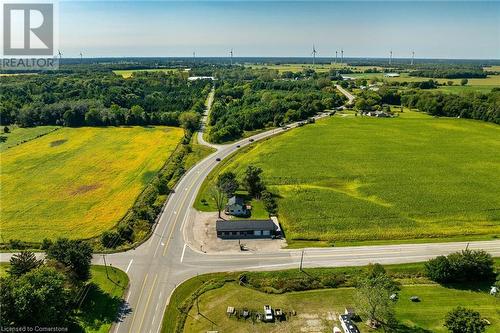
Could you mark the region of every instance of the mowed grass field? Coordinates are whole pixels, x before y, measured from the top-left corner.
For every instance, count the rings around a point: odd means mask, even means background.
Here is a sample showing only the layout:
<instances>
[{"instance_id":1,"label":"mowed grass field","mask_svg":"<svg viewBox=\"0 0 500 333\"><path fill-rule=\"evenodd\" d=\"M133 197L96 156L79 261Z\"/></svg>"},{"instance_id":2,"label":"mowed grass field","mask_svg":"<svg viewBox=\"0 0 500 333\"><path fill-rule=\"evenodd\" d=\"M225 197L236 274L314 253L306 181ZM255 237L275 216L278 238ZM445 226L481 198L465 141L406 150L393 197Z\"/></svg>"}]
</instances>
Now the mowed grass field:
<instances>
[{"instance_id":1,"label":"mowed grass field","mask_svg":"<svg viewBox=\"0 0 500 333\"><path fill-rule=\"evenodd\" d=\"M0 153L8 149L47 134L56 130L60 127L56 126L43 126L27 128L22 128L18 127L10 126L10 132L0 134L6 138L6 142L0 142Z\"/></svg>"},{"instance_id":2,"label":"mowed grass field","mask_svg":"<svg viewBox=\"0 0 500 333\"><path fill-rule=\"evenodd\" d=\"M340 327L338 315L344 312L345 307L353 306L355 302L355 288L326 289L280 294L268 294L238 285L232 282L226 284L221 288L209 291L199 297L199 308L202 315L198 315L196 306L192 307L186 322L184 332L189 333L210 331L214 328L222 332L246 332L250 333L271 332L331 332L334 325ZM450 289L437 285L411 285L402 287L399 300L396 304L396 318L408 328L405 332L420 332L424 329L434 332L448 332L443 326L445 314L458 305L465 306L478 311L492 323L485 331L491 333L500 331L500 299L483 292L467 290ZM254 311L263 311L264 304L268 304L275 308L280 308L287 312L295 310L297 316L291 316L286 322L268 323L257 322L253 325L251 320L229 318L226 314L227 307L232 306L240 310L244 308ZM422 300L418 303L411 302L409 298L414 295L418 295ZM358 327L363 333L371 331L362 323L358 323Z\"/></svg>"},{"instance_id":3,"label":"mowed grass field","mask_svg":"<svg viewBox=\"0 0 500 333\"><path fill-rule=\"evenodd\" d=\"M244 153L237 154L208 177L212 180L218 172L233 170L242 177L244 169L249 165L261 166L265 183L278 197L279 217L289 244L305 240L331 242L356 242L377 241L392 242L410 240L489 238L500 233L500 127L490 123L460 119L434 118L421 113L405 112L400 118L386 119L363 117L333 117L298 129L294 129L276 137L254 145ZM200 202L204 197L212 208L207 182L197 199L196 207L201 208Z\"/></svg>"},{"instance_id":4,"label":"mowed grass field","mask_svg":"<svg viewBox=\"0 0 500 333\"><path fill-rule=\"evenodd\" d=\"M117 223L125 214L145 186L165 163L183 136L183 130L179 128L165 127L153 127L74 128L63 128L39 138L9 149L2 153L1 187L2 211L0 218L0 225L3 241L14 239L37 242L45 238L53 239L57 237L86 238L97 236Z\"/></svg>"}]
</instances>

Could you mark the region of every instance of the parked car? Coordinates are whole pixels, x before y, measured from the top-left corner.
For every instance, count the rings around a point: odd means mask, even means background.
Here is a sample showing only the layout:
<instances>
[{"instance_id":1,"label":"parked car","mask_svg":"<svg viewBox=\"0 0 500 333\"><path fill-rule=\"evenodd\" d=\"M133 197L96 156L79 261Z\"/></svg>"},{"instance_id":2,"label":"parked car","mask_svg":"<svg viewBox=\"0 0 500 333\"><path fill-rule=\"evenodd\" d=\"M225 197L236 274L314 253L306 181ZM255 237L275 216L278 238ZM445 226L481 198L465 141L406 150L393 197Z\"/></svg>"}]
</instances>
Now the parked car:
<instances>
[{"instance_id":1,"label":"parked car","mask_svg":"<svg viewBox=\"0 0 500 333\"><path fill-rule=\"evenodd\" d=\"M254 139L249 139L250 142L254 142Z\"/></svg>"},{"instance_id":2,"label":"parked car","mask_svg":"<svg viewBox=\"0 0 500 333\"><path fill-rule=\"evenodd\" d=\"M264 313L265 317L264 317L266 321L272 321L273 319L273 312L272 308L268 305L264 305Z\"/></svg>"},{"instance_id":3,"label":"parked car","mask_svg":"<svg viewBox=\"0 0 500 333\"><path fill-rule=\"evenodd\" d=\"M217 163L218 162L221 161L221 158L216 158Z\"/></svg>"},{"instance_id":4,"label":"parked car","mask_svg":"<svg viewBox=\"0 0 500 333\"><path fill-rule=\"evenodd\" d=\"M235 146L238 148L240 148L240 145Z\"/></svg>"}]
</instances>

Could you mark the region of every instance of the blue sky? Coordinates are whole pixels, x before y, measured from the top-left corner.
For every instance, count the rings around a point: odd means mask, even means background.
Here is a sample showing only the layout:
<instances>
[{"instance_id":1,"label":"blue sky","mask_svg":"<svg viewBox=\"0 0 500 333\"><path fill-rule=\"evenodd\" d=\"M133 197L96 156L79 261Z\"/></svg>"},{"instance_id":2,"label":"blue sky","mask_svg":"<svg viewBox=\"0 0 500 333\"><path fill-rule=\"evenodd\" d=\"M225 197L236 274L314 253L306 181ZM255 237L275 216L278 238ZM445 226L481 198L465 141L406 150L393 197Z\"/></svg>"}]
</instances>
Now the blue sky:
<instances>
[{"instance_id":1,"label":"blue sky","mask_svg":"<svg viewBox=\"0 0 500 333\"><path fill-rule=\"evenodd\" d=\"M227 56L230 48L234 49L235 56L309 56L314 42L320 58L334 56L336 50L344 49L346 57L386 57L391 48L395 57L409 57L413 49L417 58L479 58L500 59L500 2L464 1L459 2L441 1L368 1L306 1L187 1L115 1L111 2L60 0L60 46L65 56L78 56L81 49L85 56L190 56L194 50L198 56Z\"/></svg>"}]
</instances>

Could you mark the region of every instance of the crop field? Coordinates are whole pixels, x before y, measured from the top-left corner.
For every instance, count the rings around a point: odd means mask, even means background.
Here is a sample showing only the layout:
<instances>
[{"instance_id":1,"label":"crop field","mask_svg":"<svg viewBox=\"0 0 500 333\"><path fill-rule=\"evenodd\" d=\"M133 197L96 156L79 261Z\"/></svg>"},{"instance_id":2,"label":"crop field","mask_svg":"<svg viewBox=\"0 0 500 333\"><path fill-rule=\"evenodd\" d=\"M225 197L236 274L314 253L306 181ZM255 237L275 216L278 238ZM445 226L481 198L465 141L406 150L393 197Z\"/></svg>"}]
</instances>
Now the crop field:
<instances>
[{"instance_id":1,"label":"crop field","mask_svg":"<svg viewBox=\"0 0 500 333\"><path fill-rule=\"evenodd\" d=\"M1 171L2 183L2 213L0 217L0 225L3 241L14 239L36 242L46 238L66 237L71 238L88 238L96 236L115 225L125 214L141 191L164 164L183 136L183 129L159 126L155 127L63 128L39 138L9 149L2 153L2 167Z\"/></svg>"},{"instance_id":2,"label":"crop field","mask_svg":"<svg viewBox=\"0 0 500 333\"><path fill-rule=\"evenodd\" d=\"M129 78L134 74L132 73L141 72L159 72L170 73L178 69L172 69L166 68L164 69L145 69L125 70L114 70L113 73L117 74L115 75L120 75L124 78Z\"/></svg>"},{"instance_id":3,"label":"crop field","mask_svg":"<svg viewBox=\"0 0 500 333\"><path fill-rule=\"evenodd\" d=\"M231 332L250 332L254 333L267 332L331 332L333 325L340 326L338 315L344 311L345 307L354 306L354 288L325 289L281 294L268 294L248 288L240 286L235 283L227 283L221 288L209 291L199 297L199 308L202 315L198 315L196 306L192 308L187 318L184 333L204 332L212 329L212 322L216 323L218 331ZM478 311L492 323L485 332L489 333L498 332L500 328L499 313L500 299L483 292L467 290L450 289L437 285L411 285L402 287L400 294L400 299L396 304L396 318L409 329L405 332L421 332L426 329L432 332L448 332L443 326L445 314L455 307L465 305ZM256 311L262 311L263 304L268 304L275 308L281 308L287 311L295 310L298 315L290 317L287 321L279 323L264 323L258 322L253 325L251 320L229 318L226 314L227 307L232 306L238 309L246 308ZM418 295L422 301L414 304L408 298L414 295ZM359 323L358 328L364 333L369 331L363 323Z\"/></svg>"},{"instance_id":4,"label":"crop field","mask_svg":"<svg viewBox=\"0 0 500 333\"><path fill-rule=\"evenodd\" d=\"M264 181L272 192L278 196L279 217L289 244L295 241L351 242L376 241L391 242L413 240L490 238L500 234L500 154L500 127L494 124L463 119L435 118L419 113L406 111L399 118L385 119L362 117L334 117L284 133L276 137L254 145L243 153L235 154L208 178L212 180L217 172L233 170L241 177L248 164L262 167ZM212 205L206 183L197 199L196 208L204 197Z\"/></svg>"},{"instance_id":5,"label":"crop field","mask_svg":"<svg viewBox=\"0 0 500 333\"><path fill-rule=\"evenodd\" d=\"M10 126L10 133L2 133L1 136L5 137L5 141L0 143L0 153L10 148L34 139L47 134L53 131L58 129L60 127L54 126L45 126L26 128L22 128Z\"/></svg>"}]
</instances>

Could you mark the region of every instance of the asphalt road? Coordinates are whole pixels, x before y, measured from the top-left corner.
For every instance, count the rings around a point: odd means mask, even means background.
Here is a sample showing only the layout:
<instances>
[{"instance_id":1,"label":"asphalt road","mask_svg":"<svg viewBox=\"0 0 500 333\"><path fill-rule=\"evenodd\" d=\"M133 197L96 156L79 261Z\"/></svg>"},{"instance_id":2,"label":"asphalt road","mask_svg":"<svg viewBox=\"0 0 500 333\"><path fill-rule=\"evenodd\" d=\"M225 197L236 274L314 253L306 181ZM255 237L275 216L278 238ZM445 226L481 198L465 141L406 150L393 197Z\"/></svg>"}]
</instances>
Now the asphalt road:
<instances>
[{"instance_id":1,"label":"asphalt road","mask_svg":"<svg viewBox=\"0 0 500 333\"><path fill-rule=\"evenodd\" d=\"M113 326L111 332L155 333L161 330L164 310L174 289L185 280L200 274L219 271L264 270L299 267L302 250L283 250L267 253L246 252L230 254L206 254L191 248L185 242L184 229L191 224L194 217L192 207L198 191L205 178L218 163L215 158L224 159L239 148L251 144L250 138L226 145L211 145L218 150L200 162L185 173L170 196L155 227L152 237L136 249L105 256L108 264L126 271L130 278L130 287L126 295L126 301L129 307L120 321ZM467 242L447 243L414 244L305 249L303 267L357 266L375 262L387 264L423 261L441 254L446 254L466 248ZM486 250L495 256L500 256L500 241L469 242L469 248ZM283 129L274 129L250 137L255 141L262 140L283 131ZM104 264L103 257L97 254L92 261L96 264ZM0 262L10 259L10 254L0 254ZM351 94L340 88L350 101L355 98ZM200 133L198 142L205 143ZM298 124L291 124L289 130Z\"/></svg>"}]
</instances>

